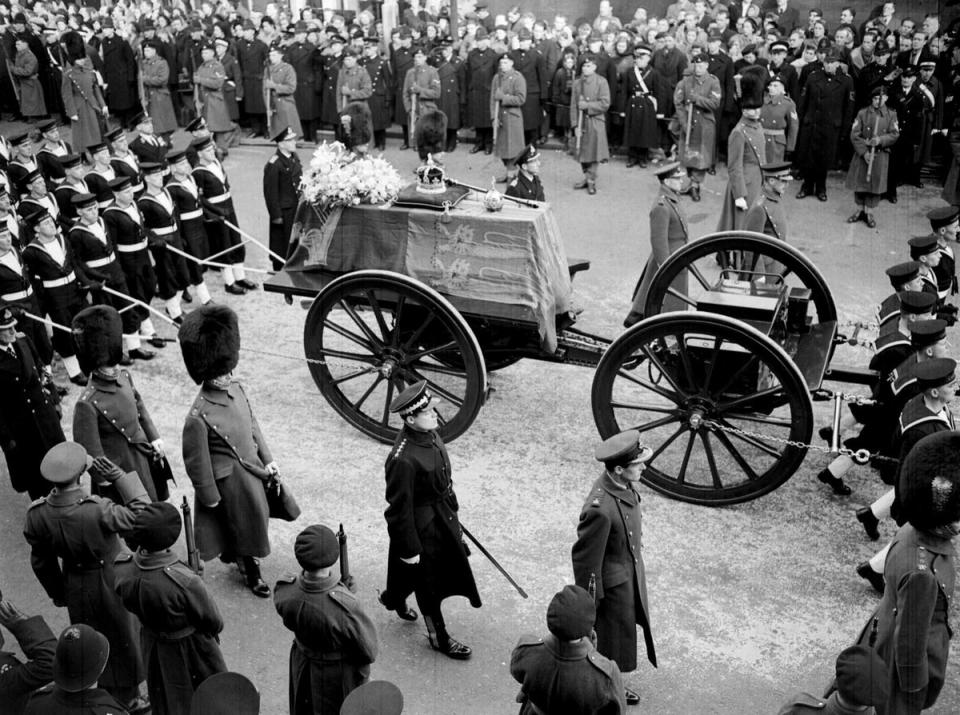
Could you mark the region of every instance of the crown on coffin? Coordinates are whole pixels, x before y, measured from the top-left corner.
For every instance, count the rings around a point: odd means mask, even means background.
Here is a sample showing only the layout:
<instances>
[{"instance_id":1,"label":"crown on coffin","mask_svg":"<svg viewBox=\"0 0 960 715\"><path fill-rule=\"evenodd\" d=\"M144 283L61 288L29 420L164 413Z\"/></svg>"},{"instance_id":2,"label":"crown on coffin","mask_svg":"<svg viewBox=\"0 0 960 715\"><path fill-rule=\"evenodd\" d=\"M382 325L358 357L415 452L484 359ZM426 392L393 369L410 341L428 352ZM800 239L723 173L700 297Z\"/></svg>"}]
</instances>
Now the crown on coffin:
<instances>
[{"instance_id":1,"label":"crown on coffin","mask_svg":"<svg viewBox=\"0 0 960 715\"><path fill-rule=\"evenodd\" d=\"M432 158L432 155L428 155L427 162L416 169L417 179L417 185L416 189L418 193L433 194L440 194L445 192L447 188L445 173L443 167L435 163Z\"/></svg>"}]
</instances>

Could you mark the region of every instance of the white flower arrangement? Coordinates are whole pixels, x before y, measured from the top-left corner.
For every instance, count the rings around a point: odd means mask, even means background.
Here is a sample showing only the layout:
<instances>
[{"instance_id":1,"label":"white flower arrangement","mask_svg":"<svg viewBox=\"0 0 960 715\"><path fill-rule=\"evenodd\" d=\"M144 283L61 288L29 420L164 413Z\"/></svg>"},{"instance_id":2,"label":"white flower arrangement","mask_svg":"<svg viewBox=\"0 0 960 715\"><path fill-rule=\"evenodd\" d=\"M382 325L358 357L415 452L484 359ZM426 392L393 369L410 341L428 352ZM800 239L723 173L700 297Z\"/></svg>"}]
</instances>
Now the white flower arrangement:
<instances>
[{"instance_id":1,"label":"white flower arrangement","mask_svg":"<svg viewBox=\"0 0 960 715\"><path fill-rule=\"evenodd\" d=\"M394 200L406 183L394 167L383 158L366 155L359 156L351 152L340 142L324 143L318 146L301 181L303 197L309 203L326 207L358 205L362 203L379 204Z\"/></svg>"}]
</instances>

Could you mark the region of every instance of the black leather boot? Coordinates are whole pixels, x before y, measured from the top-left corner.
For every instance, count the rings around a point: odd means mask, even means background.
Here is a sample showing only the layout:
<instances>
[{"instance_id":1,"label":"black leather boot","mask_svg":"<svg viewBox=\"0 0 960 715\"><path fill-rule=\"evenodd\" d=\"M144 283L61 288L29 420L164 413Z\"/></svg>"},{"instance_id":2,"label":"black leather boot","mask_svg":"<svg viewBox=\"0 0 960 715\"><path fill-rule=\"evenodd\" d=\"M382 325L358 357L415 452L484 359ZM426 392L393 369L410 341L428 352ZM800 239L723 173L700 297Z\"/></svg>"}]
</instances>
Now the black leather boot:
<instances>
[{"instance_id":1,"label":"black leather boot","mask_svg":"<svg viewBox=\"0 0 960 715\"><path fill-rule=\"evenodd\" d=\"M262 578L260 570L259 562L256 558L248 556L242 556L238 562L238 566L244 578L246 585L254 595L263 598L269 597L271 593L271 589Z\"/></svg>"}]
</instances>

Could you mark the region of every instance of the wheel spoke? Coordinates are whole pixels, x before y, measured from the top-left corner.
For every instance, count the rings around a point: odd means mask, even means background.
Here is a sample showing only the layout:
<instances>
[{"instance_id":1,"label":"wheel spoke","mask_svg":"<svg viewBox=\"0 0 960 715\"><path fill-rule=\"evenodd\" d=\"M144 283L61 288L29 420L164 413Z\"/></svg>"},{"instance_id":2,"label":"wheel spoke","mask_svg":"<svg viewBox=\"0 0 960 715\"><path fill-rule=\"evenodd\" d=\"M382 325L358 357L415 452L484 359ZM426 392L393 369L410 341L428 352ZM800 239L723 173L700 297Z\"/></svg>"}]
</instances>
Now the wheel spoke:
<instances>
[{"instance_id":1,"label":"wheel spoke","mask_svg":"<svg viewBox=\"0 0 960 715\"><path fill-rule=\"evenodd\" d=\"M378 373L376 379L363 394L357 402L353 403L353 407L355 411L359 412L363 404L376 388L384 379L382 374Z\"/></svg>"},{"instance_id":2,"label":"wheel spoke","mask_svg":"<svg viewBox=\"0 0 960 715\"><path fill-rule=\"evenodd\" d=\"M465 370L454 368L439 364L418 362L418 363L407 365L408 369L423 371L430 371L466 380L468 379Z\"/></svg>"},{"instance_id":3,"label":"wheel spoke","mask_svg":"<svg viewBox=\"0 0 960 715\"><path fill-rule=\"evenodd\" d=\"M721 481L719 471L717 467L712 445L709 440L709 432L705 430L697 430L701 439L711 473L713 485L715 489L722 489L723 485Z\"/></svg>"},{"instance_id":4,"label":"wheel spoke","mask_svg":"<svg viewBox=\"0 0 960 715\"><path fill-rule=\"evenodd\" d=\"M716 396L721 395L745 373L758 359L757 355L752 355L741 364L720 388L712 393Z\"/></svg>"},{"instance_id":5,"label":"wheel spoke","mask_svg":"<svg viewBox=\"0 0 960 715\"><path fill-rule=\"evenodd\" d=\"M373 355L367 355L344 351L321 348L319 352L320 357L325 358L334 358L346 360L351 360L369 363L374 363L378 361L377 357Z\"/></svg>"},{"instance_id":6,"label":"wheel spoke","mask_svg":"<svg viewBox=\"0 0 960 715\"><path fill-rule=\"evenodd\" d=\"M693 369L688 351L682 335L678 334L673 336L677 341L678 349L684 369L689 387L692 392L696 392Z\"/></svg>"},{"instance_id":7,"label":"wheel spoke","mask_svg":"<svg viewBox=\"0 0 960 715\"><path fill-rule=\"evenodd\" d=\"M393 399L394 383L393 378L388 380L386 393L383 410L380 422L382 426L387 426L389 421L389 407Z\"/></svg>"},{"instance_id":8,"label":"wheel spoke","mask_svg":"<svg viewBox=\"0 0 960 715\"><path fill-rule=\"evenodd\" d=\"M672 375L666 369L662 363L648 345L645 345L640 348L647 356L650 361L657 367L663 377L665 377L677 394L685 398L688 396L687 392L681 389Z\"/></svg>"},{"instance_id":9,"label":"wheel spoke","mask_svg":"<svg viewBox=\"0 0 960 715\"><path fill-rule=\"evenodd\" d=\"M381 332L383 342L386 343L390 331L384 318L383 312L373 291L368 289L365 294L373 312Z\"/></svg>"},{"instance_id":10,"label":"wheel spoke","mask_svg":"<svg viewBox=\"0 0 960 715\"><path fill-rule=\"evenodd\" d=\"M749 480L757 480L759 476L752 467L745 459L722 430L716 430L714 433L718 441L724 446L746 475Z\"/></svg>"},{"instance_id":11,"label":"wheel spoke","mask_svg":"<svg viewBox=\"0 0 960 715\"><path fill-rule=\"evenodd\" d=\"M661 454L687 429L686 425L680 425L677 430L656 449L647 461L647 465L652 465L655 459Z\"/></svg>"},{"instance_id":12,"label":"wheel spoke","mask_svg":"<svg viewBox=\"0 0 960 715\"><path fill-rule=\"evenodd\" d=\"M407 360L412 362L424 357L430 356L438 352L454 350L458 347L456 340L452 340L444 344L426 349L414 354L407 356Z\"/></svg>"},{"instance_id":13,"label":"wheel spoke","mask_svg":"<svg viewBox=\"0 0 960 715\"><path fill-rule=\"evenodd\" d=\"M686 303L692 307L696 308L698 302L684 293L671 286L667 290L667 294L670 295L679 300Z\"/></svg>"},{"instance_id":14,"label":"wheel spoke","mask_svg":"<svg viewBox=\"0 0 960 715\"><path fill-rule=\"evenodd\" d=\"M781 456L781 451L775 449L768 444L755 437L737 432L730 432L731 435L766 453L771 456L779 459ZM720 420L725 427L734 427L724 420Z\"/></svg>"},{"instance_id":15,"label":"wheel spoke","mask_svg":"<svg viewBox=\"0 0 960 715\"><path fill-rule=\"evenodd\" d=\"M636 430L641 433L677 421L677 415L670 415L643 424L632 426L628 429Z\"/></svg>"},{"instance_id":16,"label":"wheel spoke","mask_svg":"<svg viewBox=\"0 0 960 715\"><path fill-rule=\"evenodd\" d=\"M348 330L338 323L325 319L323 323L323 327L330 330L368 350L373 354L377 354L377 349L369 342L361 336Z\"/></svg>"},{"instance_id":17,"label":"wheel spoke","mask_svg":"<svg viewBox=\"0 0 960 715\"><path fill-rule=\"evenodd\" d=\"M716 409L721 412L725 413L733 409L746 406L752 402L761 399L772 397L778 393L782 393L784 388L780 385L769 388L723 403L719 403Z\"/></svg>"},{"instance_id":18,"label":"wheel spoke","mask_svg":"<svg viewBox=\"0 0 960 715\"><path fill-rule=\"evenodd\" d=\"M679 471L676 482L677 481L679 485L684 483L687 469L696 436L696 432L691 432L689 435L688 443L686 447Z\"/></svg>"},{"instance_id":19,"label":"wheel spoke","mask_svg":"<svg viewBox=\"0 0 960 715\"><path fill-rule=\"evenodd\" d=\"M431 311L423 322L414 332L408 340L404 344L401 349L404 352L408 351L419 339L429 324L434 320L435 316L433 312Z\"/></svg>"},{"instance_id":20,"label":"wheel spoke","mask_svg":"<svg viewBox=\"0 0 960 715\"><path fill-rule=\"evenodd\" d=\"M715 336L711 359L708 364L703 387L705 393L710 394L710 385L712 381L714 370L719 358L720 348L723 342L723 338L720 336Z\"/></svg>"},{"instance_id":21,"label":"wheel spoke","mask_svg":"<svg viewBox=\"0 0 960 715\"><path fill-rule=\"evenodd\" d=\"M642 411L662 413L675 415L677 410L673 407L667 407L646 403L610 402L610 408L628 409Z\"/></svg>"},{"instance_id":22,"label":"wheel spoke","mask_svg":"<svg viewBox=\"0 0 960 715\"><path fill-rule=\"evenodd\" d=\"M761 415L756 415L741 413L727 413L723 416L728 420L741 420L771 425L772 426L792 428L793 422L790 420L782 419Z\"/></svg>"},{"instance_id":23,"label":"wheel spoke","mask_svg":"<svg viewBox=\"0 0 960 715\"><path fill-rule=\"evenodd\" d=\"M700 270L694 263L687 264L687 270L694 275L694 276L703 288L708 291L712 290L713 286L709 283Z\"/></svg>"},{"instance_id":24,"label":"wheel spoke","mask_svg":"<svg viewBox=\"0 0 960 715\"><path fill-rule=\"evenodd\" d=\"M459 408L464 403L464 398L458 396L447 390L412 368L408 368L408 372L415 376L417 380L426 380L428 387L436 393Z\"/></svg>"},{"instance_id":25,"label":"wheel spoke","mask_svg":"<svg viewBox=\"0 0 960 715\"><path fill-rule=\"evenodd\" d=\"M680 398L675 394L659 386L629 374L623 370L619 370L618 375L640 386L665 398L678 405L680 404Z\"/></svg>"},{"instance_id":26,"label":"wheel spoke","mask_svg":"<svg viewBox=\"0 0 960 715\"><path fill-rule=\"evenodd\" d=\"M395 310L393 316L393 329L391 343L391 347L397 347L399 343L400 329L402 312L406 302L406 295L402 293L397 298Z\"/></svg>"},{"instance_id":27,"label":"wheel spoke","mask_svg":"<svg viewBox=\"0 0 960 715\"><path fill-rule=\"evenodd\" d=\"M338 385L361 376L370 374L378 369L374 366L363 368L356 370L341 377L331 380L331 384Z\"/></svg>"},{"instance_id":28,"label":"wheel spoke","mask_svg":"<svg viewBox=\"0 0 960 715\"><path fill-rule=\"evenodd\" d=\"M354 322L361 330L373 346L379 347L383 347L383 341L378 338L369 327L357 314L353 307L349 305L346 300L342 299L338 302Z\"/></svg>"}]
</instances>

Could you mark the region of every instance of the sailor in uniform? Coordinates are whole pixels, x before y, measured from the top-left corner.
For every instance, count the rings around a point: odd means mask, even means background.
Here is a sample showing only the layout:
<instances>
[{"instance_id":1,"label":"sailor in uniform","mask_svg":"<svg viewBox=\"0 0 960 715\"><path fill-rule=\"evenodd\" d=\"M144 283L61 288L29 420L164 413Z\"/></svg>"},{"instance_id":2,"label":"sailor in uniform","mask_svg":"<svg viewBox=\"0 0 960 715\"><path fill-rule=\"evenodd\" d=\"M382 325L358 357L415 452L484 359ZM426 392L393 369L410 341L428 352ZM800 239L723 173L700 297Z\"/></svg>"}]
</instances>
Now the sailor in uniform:
<instances>
[{"instance_id":1,"label":"sailor in uniform","mask_svg":"<svg viewBox=\"0 0 960 715\"><path fill-rule=\"evenodd\" d=\"M201 304L209 304L212 299L204 279L205 266L198 262L206 259L211 253L203 219L203 210L200 203L198 187L191 172L191 167L185 151L181 150L167 154L167 162L170 169L170 179L166 186L167 191L176 206L180 235L184 242L186 252L196 259L186 261L189 283ZM188 291L184 291L183 299L187 300Z\"/></svg>"},{"instance_id":2,"label":"sailor in uniform","mask_svg":"<svg viewBox=\"0 0 960 715\"><path fill-rule=\"evenodd\" d=\"M954 206L947 206L934 209L927 213L927 217L930 223L932 231L937 237L939 250L941 255L939 263L934 269L938 285L938 293L944 300L950 295L956 295L958 291L956 272L956 260L954 246L958 239L958 218L960 218L960 207Z\"/></svg>"},{"instance_id":3,"label":"sailor in uniform","mask_svg":"<svg viewBox=\"0 0 960 715\"><path fill-rule=\"evenodd\" d=\"M117 178L116 174L111 164L109 149L107 143L98 143L88 147L88 152L91 158L92 166L83 178L92 193L96 195L101 212L113 203L113 193L110 187L110 182Z\"/></svg>"},{"instance_id":4,"label":"sailor in uniform","mask_svg":"<svg viewBox=\"0 0 960 715\"><path fill-rule=\"evenodd\" d=\"M62 224L67 225L66 232L73 225L77 217L75 206L72 200L75 195L91 193L84 179L85 169L82 162L82 157L78 154L68 154L59 159L64 175L63 180L59 182L53 192L59 209Z\"/></svg>"},{"instance_id":5,"label":"sailor in uniform","mask_svg":"<svg viewBox=\"0 0 960 715\"><path fill-rule=\"evenodd\" d=\"M182 323L181 291L187 288L189 279L185 258L167 247L183 252L184 245L180 235L177 221L176 206L168 192L164 189L163 164L148 162L140 165L146 186L138 202L155 267L158 282L157 295L164 301L166 314L178 324Z\"/></svg>"},{"instance_id":6,"label":"sailor in uniform","mask_svg":"<svg viewBox=\"0 0 960 715\"><path fill-rule=\"evenodd\" d=\"M49 191L53 192L64 178L64 172L61 162L62 158L72 153L72 148L70 144L62 140L60 134L60 122L56 120L50 120L38 125L42 140L36 155L37 165L47 182Z\"/></svg>"},{"instance_id":7,"label":"sailor in uniform","mask_svg":"<svg viewBox=\"0 0 960 715\"><path fill-rule=\"evenodd\" d=\"M922 280L920 276L920 264L916 261L907 261L890 267L885 271L895 292L882 301L875 312L879 328L883 328L889 321L899 320L900 312L900 292L917 291L922 290Z\"/></svg>"}]
</instances>

